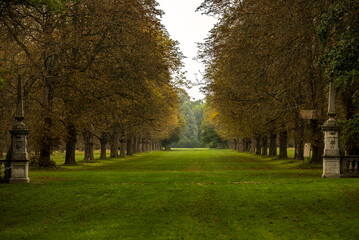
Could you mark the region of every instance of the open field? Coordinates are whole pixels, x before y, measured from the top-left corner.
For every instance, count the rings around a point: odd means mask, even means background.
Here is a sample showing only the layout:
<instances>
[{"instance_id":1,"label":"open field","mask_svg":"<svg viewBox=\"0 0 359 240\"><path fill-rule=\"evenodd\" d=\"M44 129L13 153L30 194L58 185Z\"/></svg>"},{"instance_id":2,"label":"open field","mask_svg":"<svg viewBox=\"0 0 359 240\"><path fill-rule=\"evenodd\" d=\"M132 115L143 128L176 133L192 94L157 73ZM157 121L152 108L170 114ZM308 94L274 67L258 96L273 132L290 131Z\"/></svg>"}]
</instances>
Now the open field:
<instances>
[{"instance_id":1,"label":"open field","mask_svg":"<svg viewBox=\"0 0 359 240\"><path fill-rule=\"evenodd\" d=\"M279 160L226 150L190 149L176 149L170 152L156 152L139 154L125 159L96 160L96 163L61 168L55 171L30 171L31 184L12 185L4 184L0 185L0 239L239 239L357 239L359 235L358 225L359 221L359 179L321 179L321 169L300 169L302 163L289 160ZM59 153L53 157L57 163L61 163L63 157ZM77 157L82 160L80 152Z\"/></svg>"}]
</instances>

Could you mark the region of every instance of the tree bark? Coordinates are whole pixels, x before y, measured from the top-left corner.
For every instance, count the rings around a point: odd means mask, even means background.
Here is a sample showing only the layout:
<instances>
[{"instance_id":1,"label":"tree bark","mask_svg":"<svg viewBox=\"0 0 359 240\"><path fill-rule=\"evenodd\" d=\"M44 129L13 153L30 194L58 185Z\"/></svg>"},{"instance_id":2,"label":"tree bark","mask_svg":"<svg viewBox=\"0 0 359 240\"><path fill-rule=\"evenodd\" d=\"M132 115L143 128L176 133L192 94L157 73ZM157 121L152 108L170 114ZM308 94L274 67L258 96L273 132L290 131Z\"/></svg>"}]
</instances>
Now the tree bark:
<instances>
[{"instance_id":1,"label":"tree bark","mask_svg":"<svg viewBox=\"0 0 359 240\"><path fill-rule=\"evenodd\" d=\"M273 130L270 135L270 139L269 154L271 156L277 156L277 133L276 135L275 130Z\"/></svg>"},{"instance_id":2,"label":"tree bark","mask_svg":"<svg viewBox=\"0 0 359 240\"><path fill-rule=\"evenodd\" d=\"M244 152L244 145L243 138L238 137L238 151L240 152Z\"/></svg>"},{"instance_id":3,"label":"tree bark","mask_svg":"<svg viewBox=\"0 0 359 240\"><path fill-rule=\"evenodd\" d=\"M133 139L131 135L129 135L129 137L127 139L127 155L129 155L129 156L133 155Z\"/></svg>"},{"instance_id":4,"label":"tree bark","mask_svg":"<svg viewBox=\"0 0 359 240\"><path fill-rule=\"evenodd\" d=\"M318 123L318 120L310 120L311 122L311 127L313 139L312 145L311 143L312 153L311 162L317 164L323 163L322 162L323 160L322 155L323 157L324 147L324 142L322 133L320 127Z\"/></svg>"},{"instance_id":5,"label":"tree bark","mask_svg":"<svg viewBox=\"0 0 359 240\"><path fill-rule=\"evenodd\" d=\"M141 146L141 152L145 152L146 150L146 143L144 139L142 137Z\"/></svg>"},{"instance_id":6,"label":"tree bark","mask_svg":"<svg viewBox=\"0 0 359 240\"><path fill-rule=\"evenodd\" d=\"M171 150L171 146L172 145L168 144L166 145L165 146L165 151L170 151Z\"/></svg>"},{"instance_id":7,"label":"tree bark","mask_svg":"<svg viewBox=\"0 0 359 240\"><path fill-rule=\"evenodd\" d=\"M265 156L267 155L268 145L268 140L266 136L263 136L262 139L262 150L261 154Z\"/></svg>"},{"instance_id":8,"label":"tree bark","mask_svg":"<svg viewBox=\"0 0 359 240\"><path fill-rule=\"evenodd\" d=\"M111 138L111 148L110 157L113 158L118 158L118 131L115 129L113 129L113 132Z\"/></svg>"},{"instance_id":9,"label":"tree bark","mask_svg":"<svg viewBox=\"0 0 359 240\"><path fill-rule=\"evenodd\" d=\"M138 140L138 152L143 152L143 141L141 136Z\"/></svg>"},{"instance_id":10,"label":"tree bark","mask_svg":"<svg viewBox=\"0 0 359 240\"><path fill-rule=\"evenodd\" d=\"M124 135L122 135L121 140L120 155L120 157L126 157L127 144L126 140L126 136Z\"/></svg>"},{"instance_id":11,"label":"tree bark","mask_svg":"<svg viewBox=\"0 0 359 240\"><path fill-rule=\"evenodd\" d=\"M302 140L297 140L299 141L295 141L295 152L294 159L299 160L303 160L304 158L304 141Z\"/></svg>"},{"instance_id":12,"label":"tree bark","mask_svg":"<svg viewBox=\"0 0 359 240\"><path fill-rule=\"evenodd\" d=\"M136 136L133 141L133 146L134 152L133 150L134 155L136 153L138 153L138 137Z\"/></svg>"},{"instance_id":13,"label":"tree bark","mask_svg":"<svg viewBox=\"0 0 359 240\"><path fill-rule=\"evenodd\" d=\"M254 137L251 138L250 151L252 153L256 153L256 146L257 142L256 144L256 138Z\"/></svg>"},{"instance_id":14,"label":"tree bark","mask_svg":"<svg viewBox=\"0 0 359 240\"><path fill-rule=\"evenodd\" d=\"M49 55L44 53L45 72L43 80L44 80L43 89L43 104L44 108L42 113L43 119L43 126L41 126L40 137L40 149L39 162L44 166L51 166L51 150L54 146L55 140L51 131L53 124L51 117L52 106L53 102L54 94L54 84L49 76L50 76L50 70L51 66L46 66L47 59L49 59Z\"/></svg>"},{"instance_id":15,"label":"tree bark","mask_svg":"<svg viewBox=\"0 0 359 240\"><path fill-rule=\"evenodd\" d=\"M295 124L294 142L295 142L295 152L294 159L299 160L303 160L304 158L304 124L303 120L299 117L298 117Z\"/></svg>"},{"instance_id":16,"label":"tree bark","mask_svg":"<svg viewBox=\"0 0 359 240\"><path fill-rule=\"evenodd\" d=\"M89 129L85 129L83 135L84 142L85 146L84 153L84 162L94 162L94 148L93 150L94 144L94 136L93 132Z\"/></svg>"},{"instance_id":17,"label":"tree bark","mask_svg":"<svg viewBox=\"0 0 359 240\"><path fill-rule=\"evenodd\" d=\"M108 142L108 137L107 133L103 132L101 135L100 141L101 149L100 159L106 159L106 145Z\"/></svg>"},{"instance_id":18,"label":"tree bark","mask_svg":"<svg viewBox=\"0 0 359 240\"><path fill-rule=\"evenodd\" d=\"M229 139L227 140L228 144L228 149L232 149L232 140Z\"/></svg>"},{"instance_id":19,"label":"tree bark","mask_svg":"<svg viewBox=\"0 0 359 240\"><path fill-rule=\"evenodd\" d=\"M50 129L52 125L52 120L49 118L45 118L45 123L42 127L41 133L42 132L40 139L40 149L39 162L40 162L45 165L51 162L51 149L52 143L51 145L52 140L50 134Z\"/></svg>"},{"instance_id":20,"label":"tree bark","mask_svg":"<svg viewBox=\"0 0 359 240\"><path fill-rule=\"evenodd\" d=\"M66 150L65 161L64 165L76 165L75 153L77 140L77 135L76 128L74 124L70 123L66 128L67 128L67 133Z\"/></svg>"},{"instance_id":21,"label":"tree bark","mask_svg":"<svg viewBox=\"0 0 359 240\"><path fill-rule=\"evenodd\" d=\"M246 152L250 152L250 148L251 140L250 138L244 138L243 142L244 140L244 151Z\"/></svg>"},{"instance_id":22,"label":"tree bark","mask_svg":"<svg viewBox=\"0 0 359 240\"><path fill-rule=\"evenodd\" d=\"M156 140L156 151L160 151L160 147L159 140Z\"/></svg>"},{"instance_id":23,"label":"tree bark","mask_svg":"<svg viewBox=\"0 0 359 240\"><path fill-rule=\"evenodd\" d=\"M254 137L256 138L256 155L260 155L261 153L261 137L259 136Z\"/></svg>"},{"instance_id":24,"label":"tree bark","mask_svg":"<svg viewBox=\"0 0 359 240\"><path fill-rule=\"evenodd\" d=\"M151 148L151 141L149 138L147 141L147 150L149 153L152 149Z\"/></svg>"},{"instance_id":25,"label":"tree bark","mask_svg":"<svg viewBox=\"0 0 359 240\"><path fill-rule=\"evenodd\" d=\"M279 133L279 157L280 159L284 159L288 158L287 151L287 140L288 136L287 131L285 128L282 128Z\"/></svg>"}]
</instances>

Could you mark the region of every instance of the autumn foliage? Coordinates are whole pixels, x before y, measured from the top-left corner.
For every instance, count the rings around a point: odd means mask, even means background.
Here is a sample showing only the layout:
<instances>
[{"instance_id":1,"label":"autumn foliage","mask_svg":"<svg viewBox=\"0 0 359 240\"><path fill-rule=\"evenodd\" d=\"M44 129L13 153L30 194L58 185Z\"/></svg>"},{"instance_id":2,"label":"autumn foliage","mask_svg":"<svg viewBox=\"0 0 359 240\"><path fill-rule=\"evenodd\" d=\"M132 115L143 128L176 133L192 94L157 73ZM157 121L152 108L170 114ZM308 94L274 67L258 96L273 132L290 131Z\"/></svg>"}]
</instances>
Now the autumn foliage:
<instances>
[{"instance_id":1,"label":"autumn foliage","mask_svg":"<svg viewBox=\"0 0 359 240\"><path fill-rule=\"evenodd\" d=\"M304 143L311 143L312 151L312 162L321 163L323 147L323 138L320 126L326 121L327 92L328 80L332 79L336 80L338 95L338 112L339 118L346 120L358 117L359 108L352 105L357 100L358 78L357 72L358 66L357 36L358 22L358 1L306 1L302 0L280 1L269 1L247 0L242 1L220 0L205 0L199 9L205 13L219 16L219 21L204 44L201 45L200 57L206 65L207 93L208 108L207 119L216 129L221 136L229 140L230 147L266 155L277 155L277 139L279 139L280 150L279 157L287 158L288 138L294 140L295 158L302 159ZM358 141L352 136L345 146L348 154L359 154L349 149L357 149ZM347 126L343 127L354 135L359 128L353 120L346 123L352 123L352 130Z\"/></svg>"},{"instance_id":2,"label":"autumn foliage","mask_svg":"<svg viewBox=\"0 0 359 240\"><path fill-rule=\"evenodd\" d=\"M2 133L5 140L13 106L13 99L15 92L14 79L17 74L22 74L25 94L26 123L31 129L29 140L31 149L39 154L39 161L45 164L50 161L50 153L57 149L66 149L66 164L75 164L75 151L79 137L83 138L83 144L85 151L85 161L93 161L93 150L95 142L101 143L102 157L106 157L106 144L111 144L111 157L117 157L119 148L122 156L137 152L159 149L162 139L169 137L178 126L178 98L177 89L178 81L174 80L181 64L181 55L175 41L171 40L167 32L160 23L161 11L157 9L157 3L152 0L107 0L100 3L96 0L69 0L45 1L33 0L13 1L9 0L0 2L0 25L1 33L0 58L1 98L1 111L8 114L2 116ZM4 142L1 150L5 151Z\"/></svg>"}]
</instances>

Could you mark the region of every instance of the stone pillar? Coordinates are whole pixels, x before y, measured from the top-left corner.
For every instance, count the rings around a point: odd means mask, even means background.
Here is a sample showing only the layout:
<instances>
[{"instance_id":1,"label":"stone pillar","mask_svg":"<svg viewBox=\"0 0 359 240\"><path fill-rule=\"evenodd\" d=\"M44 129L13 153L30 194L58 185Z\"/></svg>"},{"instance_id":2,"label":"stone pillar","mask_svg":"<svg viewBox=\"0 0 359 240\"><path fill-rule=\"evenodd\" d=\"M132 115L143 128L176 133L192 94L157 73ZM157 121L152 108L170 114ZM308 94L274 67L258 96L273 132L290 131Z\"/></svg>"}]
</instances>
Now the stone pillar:
<instances>
[{"instance_id":1,"label":"stone pillar","mask_svg":"<svg viewBox=\"0 0 359 240\"><path fill-rule=\"evenodd\" d=\"M340 140L340 128L337 124L336 120L334 118L336 114L335 105L335 95L334 88L332 80L330 83L329 94L328 114L329 118L322 127L324 134L324 144L323 167L323 171L322 178L341 178L341 171Z\"/></svg>"},{"instance_id":2,"label":"stone pillar","mask_svg":"<svg viewBox=\"0 0 359 240\"><path fill-rule=\"evenodd\" d=\"M24 116L23 105L21 79L20 74L18 78L17 108L15 117L16 123L10 132L11 134L11 152L10 156L11 170L11 174L9 182L12 183L28 183L31 181L28 177L28 169L29 165L28 160L27 141L27 137L29 133L29 130L23 122Z\"/></svg>"}]
</instances>

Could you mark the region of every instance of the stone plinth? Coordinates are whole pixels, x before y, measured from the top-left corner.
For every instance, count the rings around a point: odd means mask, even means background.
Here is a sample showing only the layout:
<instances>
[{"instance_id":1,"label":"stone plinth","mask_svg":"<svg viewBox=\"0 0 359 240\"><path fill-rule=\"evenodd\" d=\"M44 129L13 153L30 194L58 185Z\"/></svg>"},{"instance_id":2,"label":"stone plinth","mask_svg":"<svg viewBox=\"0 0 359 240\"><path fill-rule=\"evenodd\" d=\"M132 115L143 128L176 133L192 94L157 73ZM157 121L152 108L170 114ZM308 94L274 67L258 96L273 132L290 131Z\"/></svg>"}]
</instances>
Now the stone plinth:
<instances>
[{"instance_id":1,"label":"stone plinth","mask_svg":"<svg viewBox=\"0 0 359 240\"><path fill-rule=\"evenodd\" d=\"M11 165L11 176L9 182L12 183L29 183L30 181L28 174L28 169L29 165L28 161L27 140L27 136L29 133L29 131L25 125L21 122L20 122L15 125L11 131L12 139Z\"/></svg>"},{"instance_id":2,"label":"stone plinth","mask_svg":"<svg viewBox=\"0 0 359 240\"><path fill-rule=\"evenodd\" d=\"M17 106L16 113L15 117L16 123L10 131L11 135L11 147L9 159L11 168L11 172L9 182L12 183L29 183L30 181L28 174L28 169L29 165L28 160L27 141L27 137L29 133L29 130L23 122L24 116L23 106L22 91L21 77L19 74L18 78L17 101Z\"/></svg>"},{"instance_id":3,"label":"stone plinth","mask_svg":"<svg viewBox=\"0 0 359 240\"><path fill-rule=\"evenodd\" d=\"M324 134L324 144L323 167L323 173L322 178L341 178L341 163L339 133L340 129L337 124L335 118L329 118L326 122L322 127Z\"/></svg>"},{"instance_id":4,"label":"stone plinth","mask_svg":"<svg viewBox=\"0 0 359 240\"><path fill-rule=\"evenodd\" d=\"M16 162L12 161L11 164L11 177L9 181L9 183L29 183L30 181L29 177L28 176L28 169L29 165L28 161L22 161Z\"/></svg>"},{"instance_id":5,"label":"stone plinth","mask_svg":"<svg viewBox=\"0 0 359 240\"><path fill-rule=\"evenodd\" d=\"M339 157L333 158L325 157L324 155L323 160L323 172L322 177L325 178L340 178L341 176L341 163L340 165L341 158Z\"/></svg>"}]
</instances>

